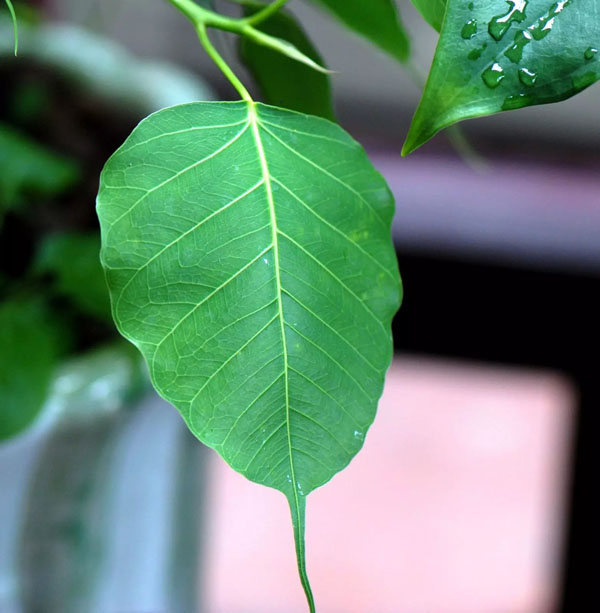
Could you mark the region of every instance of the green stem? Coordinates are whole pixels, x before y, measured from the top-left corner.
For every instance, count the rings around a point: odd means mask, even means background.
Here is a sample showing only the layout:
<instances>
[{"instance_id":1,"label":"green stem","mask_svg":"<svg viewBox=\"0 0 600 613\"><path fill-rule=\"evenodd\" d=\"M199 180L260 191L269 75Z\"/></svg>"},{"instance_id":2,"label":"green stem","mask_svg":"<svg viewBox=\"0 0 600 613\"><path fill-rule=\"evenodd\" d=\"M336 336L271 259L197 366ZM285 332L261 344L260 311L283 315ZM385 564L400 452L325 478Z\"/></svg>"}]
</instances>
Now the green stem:
<instances>
[{"instance_id":1,"label":"green stem","mask_svg":"<svg viewBox=\"0 0 600 613\"><path fill-rule=\"evenodd\" d=\"M244 101L254 103L246 88L211 42L207 32L207 27L213 27L218 29L237 33L241 33L248 27L244 20L236 19L220 15L197 5L193 0L168 0L171 4L186 16L194 25L201 43L207 53L234 87Z\"/></svg>"},{"instance_id":2,"label":"green stem","mask_svg":"<svg viewBox=\"0 0 600 613\"><path fill-rule=\"evenodd\" d=\"M222 30L233 32L240 32L243 26L243 20L225 16L203 8L199 6L192 0L167 0L188 18L197 28L202 25L208 27L213 27Z\"/></svg>"},{"instance_id":3,"label":"green stem","mask_svg":"<svg viewBox=\"0 0 600 613\"><path fill-rule=\"evenodd\" d=\"M242 99L250 103L254 102L248 91L223 58L212 44L208 36L205 23L199 23L196 28L201 43L208 54L215 63L220 69L240 95Z\"/></svg>"},{"instance_id":4,"label":"green stem","mask_svg":"<svg viewBox=\"0 0 600 613\"><path fill-rule=\"evenodd\" d=\"M14 55L17 56L18 50L18 29L17 20L14 8L12 4L11 0L5 0L7 6L13 23L14 37Z\"/></svg>"},{"instance_id":5,"label":"green stem","mask_svg":"<svg viewBox=\"0 0 600 613\"><path fill-rule=\"evenodd\" d=\"M272 15L281 9L289 0L276 0L270 4L253 15L245 19L246 23L253 25L259 24L267 19Z\"/></svg>"},{"instance_id":6,"label":"green stem","mask_svg":"<svg viewBox=\"0 0 600 613\"><path fill-rule=\"evenodd\" d=\"M488 161L473 145L462 129L457 125L451 125L446 130L446 135L451 144L460 157L474 170L481 173L487 172L490 168Z\"/></svg>"}]
</instances>

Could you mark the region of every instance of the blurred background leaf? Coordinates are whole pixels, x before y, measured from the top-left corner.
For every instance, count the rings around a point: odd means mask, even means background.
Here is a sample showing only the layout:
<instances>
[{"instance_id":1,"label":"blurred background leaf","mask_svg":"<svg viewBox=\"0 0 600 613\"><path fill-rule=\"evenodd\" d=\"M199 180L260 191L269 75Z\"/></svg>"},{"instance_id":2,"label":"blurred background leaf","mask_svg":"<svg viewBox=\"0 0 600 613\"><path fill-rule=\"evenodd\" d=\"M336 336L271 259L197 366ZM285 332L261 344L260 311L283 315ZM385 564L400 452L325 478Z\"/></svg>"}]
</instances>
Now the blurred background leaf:
<instances>
[{"instance_id":1,"label":"blurred background leaf","mask_svg":"<svg viewBox=\"0 0 600 613\"><path fill-rule=\"evenodd\" d=\"M98 233L90 234L67 233L47 236L41 245L34 266L34 272L38 274L48 273L52 276L54 290L69 299L86 314L108 322L112 322L110 306L104 274L99 262L100 240Z\"/></svg>"},{"instance_id":2,"label":"blurred background leaf","mask_svg":"<svg viewBox=\"0 0 600 613\"><path fill-rule=\"evenodd\" d=\"M331 14L338 18L346 27L360 35L402 63L410 57L410 41L400 19L394 0L370 0L366 2L362 0L310 0L314 3L324 8Z\"/></svg>"},{"instance_id":3,"label":"blurred background leaf","mask_svg":"<svg viewBox=\"0 0 600 613\"><path fill-rule=\"evenodd\" d=\"M60 343L57 338L59 331L54 322L50 321L41 302L36 299L8 301L0 305L0 398L2 404L0 414L0 442L19 433L32 423L43 406L52 376L57 363Z\"/></svg>"},{"instance_id":4,"label":"blurred background leaf","mask_svg":"<svg viewBox=\"0 0 600 613\"><path fill-rule=\"evenodd\" d=\"M329 75L319 72L263 46L259 45L244 37L240 41L240 57L253 76L263 95L265 101L274 105L334 120L334 114L330 81ZM318 64L326 67L323 59L293 15L286 11L279 11L258 26L260 30L270 35L288 41ZM247 2L244 6L244 14L250 16L266 5L255 2Z\"/></svg>"},{"instance_id":5,"label":"blurred background leaf","mask_svg":"<svg viewBox=\"0 0 600 613\"><path fill-rule=\"evenodd\" d=\"M26 135L4 123L0 123L0 224L4 214L7 210L19 207L33 199L47 198L57 196L74 185L80 177L79 169L74 162L45 148Z\"/></svg>"}]
</instances>

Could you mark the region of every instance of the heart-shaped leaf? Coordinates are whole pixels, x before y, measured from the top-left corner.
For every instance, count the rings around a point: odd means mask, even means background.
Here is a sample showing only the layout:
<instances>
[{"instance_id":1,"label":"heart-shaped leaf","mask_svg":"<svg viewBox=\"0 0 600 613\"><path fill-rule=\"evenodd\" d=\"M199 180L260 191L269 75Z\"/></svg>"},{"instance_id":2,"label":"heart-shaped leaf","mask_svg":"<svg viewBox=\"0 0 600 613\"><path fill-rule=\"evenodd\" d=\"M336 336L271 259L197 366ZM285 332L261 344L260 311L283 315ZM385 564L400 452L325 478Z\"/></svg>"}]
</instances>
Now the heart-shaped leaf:
<instances>
[{"instance_id":1,"label":"heart-shaped leaf","mask_svg":"<svg viewBox=\"0 0 600 613\"><path fill-rule=\"evenodd\" d=\"M600 18L600 0L560 0L556 2L545 0L486 0L472 2L448 0L447 12L426 88L412 124L403 152L408 153L420 146L440 130L461 120L532 105L561 101L579 92L600 78Z\"/></svg>"},{"instance_id":2,"label":"heart-shaped leaf","mask_svg":"<svg viewBox=\"0 0 600 613\"><path fill-rule=\"evenodd\" d=\"M97 206L102 228L102 258L111 294L113 314L119 328L145 355L156 390L178 408L194 435L218 451L233 468L254 481L282 491L291 507L300 575L313 610L305 568L304 543L305 496L347 465L360 448L374 415L392 353L390 322L400 302L401 290L390 230L394 203L384 180L369 162L362 148L335 124L325 120L259 104L241 103L199 103L169 108L145 119L104 167Z\"/></svg>"}]
</instances>

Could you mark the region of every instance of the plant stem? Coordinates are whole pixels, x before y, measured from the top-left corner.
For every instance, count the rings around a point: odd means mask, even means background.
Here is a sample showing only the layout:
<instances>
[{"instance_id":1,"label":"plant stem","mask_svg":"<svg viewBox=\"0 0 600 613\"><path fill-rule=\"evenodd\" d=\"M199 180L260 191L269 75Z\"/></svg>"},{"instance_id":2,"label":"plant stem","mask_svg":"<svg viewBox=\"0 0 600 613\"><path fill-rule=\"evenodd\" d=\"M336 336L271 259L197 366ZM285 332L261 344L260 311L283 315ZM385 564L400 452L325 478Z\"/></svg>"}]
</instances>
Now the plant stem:
<instances>
[{"instance_id":1,"label":"plant stem","mask_svg":"<svg viewBox=\"0 0 600 613\"><path fill-rule=\"evenodd\" d=\"M207 32L207 27L214 27L218 29L238 33L242 33L244 29L250 27L242 20L224 16L198 6L193 0L168 0L171 4L186 16L194 25L201 43L207 53L234 87L244 101L254 103L248 91L230 67L211 42Z\"/></svg>"},{"instance_id":2,"label":"plant stem","mask_svg":"<svg viewBox=\"0 0 600 613\"><path fill-rule=\"evenodd\" d=\"M199 6L192 0L167 0L181 12L197 27L201 25L208 27L214 27L223 30L233 32L240 32L243 26L243 20L225 16L203 8Z\"/></svg>"},{"instance_id":3,"label":"plant stem","mask_svg":"<svg viewBox=\"0 0 600 613\"><path fill-rule=\"evenodd\" d=\"M253 25L259 24L267 19L272 15L281 9L289 0L276 0L262 9L253 15L245 19L246 23Z\"/></svg>"},{"instance_id":4,"label":"plant stem","mask_svg":"<svg viewBox=\"0 0 600 613\"><path fill-rule=\"evenodd\" d=\"M254 102L248 91L223 58L212 44L208 36L205 23L198 23L196 29L201 43L208 54L215 63L220 69L240 95L242 99L250 103Z\"/></svg>"},{"instance_id":5,"label":"plant stem","mask_svg":"<svg viewBox=\"0 0 600 613\"><path fill-rule=\"evenodd\" d=\"M14 55L17 56L18 52L18 29L17 20L14 8L12 4L11 0L5 0L8 9L13 23L14 39Z\"/></svg>"}]
</instances>

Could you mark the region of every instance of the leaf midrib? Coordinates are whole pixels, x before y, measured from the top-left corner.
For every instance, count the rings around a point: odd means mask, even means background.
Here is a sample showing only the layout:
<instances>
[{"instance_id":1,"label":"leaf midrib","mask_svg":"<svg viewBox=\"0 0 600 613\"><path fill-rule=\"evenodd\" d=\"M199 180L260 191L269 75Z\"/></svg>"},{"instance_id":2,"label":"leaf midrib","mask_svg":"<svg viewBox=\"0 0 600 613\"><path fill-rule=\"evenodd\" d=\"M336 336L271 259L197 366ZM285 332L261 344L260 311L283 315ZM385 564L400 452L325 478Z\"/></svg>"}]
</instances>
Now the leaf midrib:
<instances>
[{"instance_id":1,"label":"leaf midrib","mask_svg":"<svg viewBox=\"0 0 600 613\"><path fill-rule=\"evenodd\" d=\"M281 278L279 247L279 232L272 188L272 179L270 173L263 143L260 135L259 124L255 103L251 102L248 106L249 120L258 154L266 192L272 228L272 240L277 291L277 300L284 365L284 374L286 426L292 497L287 496L289 502L293 507L292 511L298 568L302 585L306 595L311 613L315 611L314 600L306 572L304 542L304 515L305 503L299 499L298 486L296 479L291 436L291 412L289 392L289 374L288 353L283 305L283 294Z\"/></svg>"},{"instance_id":2,"label":"leaf midrib","mask_svg":"<svg viewBox=\"0 0 600 613\"><path fill-rule=\"evenodd\" d=\"M272 243L277 294L277 304L282 346L282 351L284 363L285 415L291 482L295 506L298 512L300 512L297 489L291 437L289 383L288 352L283 309L283 294L281 278L279 247L279 233L272 187L272 181L259 128L259 123L255 103L248 103L249 120L258 155L267 198L272 229Z\"/></svg>"}]
</instances>

